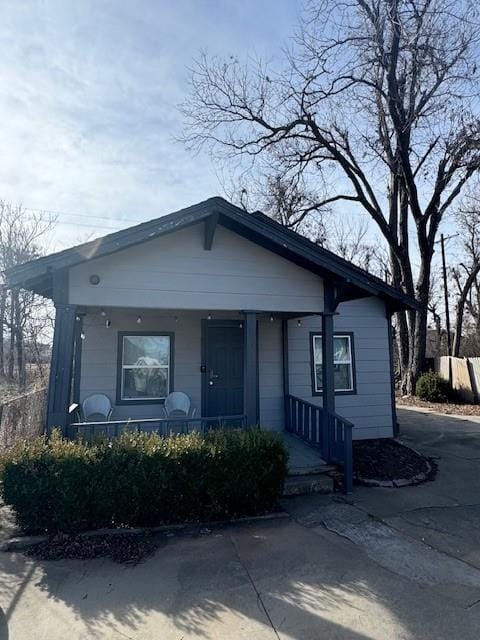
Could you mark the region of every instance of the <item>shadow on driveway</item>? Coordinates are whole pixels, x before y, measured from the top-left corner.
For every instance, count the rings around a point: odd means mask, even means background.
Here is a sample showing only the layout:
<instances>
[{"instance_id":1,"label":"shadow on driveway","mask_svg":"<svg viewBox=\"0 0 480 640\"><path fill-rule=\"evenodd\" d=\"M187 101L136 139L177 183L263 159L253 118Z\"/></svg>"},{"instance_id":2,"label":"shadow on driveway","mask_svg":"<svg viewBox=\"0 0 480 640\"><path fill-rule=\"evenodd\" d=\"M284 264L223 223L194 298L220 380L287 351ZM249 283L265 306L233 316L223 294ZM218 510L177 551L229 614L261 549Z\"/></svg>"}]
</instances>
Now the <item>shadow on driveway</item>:
<instances>
[{"instance_id":1,"label":"shadow on driveway","mask_svg":"<svg viewBox=\"0 0 480 640\"><path fill-rule=\"evenodd\" d=\"M78 640L88 638L162 640L197 638L312 640L320 638L354 640L417 639L422 640L456 638L477 640L480 623L480 572L477 560L479 541L470 535L470 546L459 536L456 554L421 540L426 536L443 536L444 543L457 527L466 538L467 528L480 523L462 510L475 508L469 501L480 494L480 461L473 454L480 438L480 426L461 423L461 427L408 412L408 421L401 412L403 440L423 452L438 458L439 472L436 482L399 489L355 489L352 504L339 503L326 495L292 499L287 503L292 519L228 527L194 536L185 535L165 536L157 553L138 566L117 565L108 560L37 562L18 554L0 554L0 600L13 639L22 640L37 638ZM413 546L417 555L413 563L405 550ZM430 518L430 528L417 519Z\"/></svg>"}]
</instances>

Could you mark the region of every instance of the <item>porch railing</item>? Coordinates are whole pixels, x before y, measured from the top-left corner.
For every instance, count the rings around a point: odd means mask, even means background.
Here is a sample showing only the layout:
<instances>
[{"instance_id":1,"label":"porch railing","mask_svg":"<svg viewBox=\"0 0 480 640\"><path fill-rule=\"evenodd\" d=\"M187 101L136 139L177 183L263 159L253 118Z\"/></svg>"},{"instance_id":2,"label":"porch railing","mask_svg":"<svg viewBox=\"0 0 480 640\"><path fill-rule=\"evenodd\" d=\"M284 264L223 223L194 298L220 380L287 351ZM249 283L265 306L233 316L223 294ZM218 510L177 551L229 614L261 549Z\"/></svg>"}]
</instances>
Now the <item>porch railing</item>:
<instances>
[{"instance_id":1,"label":"porch railing","mask_svg":"<svg viewBox=\"0 0 480 640\"><path fill-rule=\"evenodd\" d=\"M285 399L286 405L286 429L320 450L322 456L326 462L339 464L343 467L344 481L344 490L349 494L352 490L353 482L352 423L335 413L325 416L325 410L320 406L314 405L295 396L287 395Z\"/></svg>"},{"instance_id":2,"label":"porch railing","mask_svg":"<svg viewBox=\"0 0 480 640\"><path fill-rule=\"evenodd\" d=\"M176 416L140 419L129 419L93 422L71 422L67 428L67 437L74 439L80 436L89 439L100 437L117 437L123 433L134 432L154 432L166 437L172 433L188 433L192 431L197 431L203 433L211 429L219 428L238 427L243 428L246 424L246 417L242 415L231 415L229 416L199 417Z\"/></svg>"}]
</instances>

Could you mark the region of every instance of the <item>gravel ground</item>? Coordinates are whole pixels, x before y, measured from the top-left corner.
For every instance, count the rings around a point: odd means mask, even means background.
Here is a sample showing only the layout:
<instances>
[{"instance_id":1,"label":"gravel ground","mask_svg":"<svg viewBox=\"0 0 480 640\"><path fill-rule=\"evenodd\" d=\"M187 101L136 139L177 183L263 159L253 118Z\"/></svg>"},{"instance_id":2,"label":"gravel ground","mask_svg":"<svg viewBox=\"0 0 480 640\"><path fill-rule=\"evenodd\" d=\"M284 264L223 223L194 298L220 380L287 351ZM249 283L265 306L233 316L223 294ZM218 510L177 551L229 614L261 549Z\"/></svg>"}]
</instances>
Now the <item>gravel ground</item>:
<instances>
[{"instance_id":1,"label":"gravel ground","mask_svg":"<svg viewBox=\"0 0 480 640\"><path fill-rule=\"evenodd\" d=\"M445 414L446 415L454 414L470 416L480 416L480 405L468 404L442 403L427 402L414 396L396 396L396 403L399 407L406 406L431 409Z\"/></svg>"},{"instance_id":2,"label":"gravel ground","mask_svg":"<svg viewBox=\"0 0 480 640\"><path fill-rule=\"evenodd\" d=\"M84 560L107 557L118 563L136 564L153 554L159 544L151 536L129 535L110 535L78 536L66 534L58 534L45 542L40 543L27 548L23 553L38 560L77 559Z\"/></svg>"}]
</instances>

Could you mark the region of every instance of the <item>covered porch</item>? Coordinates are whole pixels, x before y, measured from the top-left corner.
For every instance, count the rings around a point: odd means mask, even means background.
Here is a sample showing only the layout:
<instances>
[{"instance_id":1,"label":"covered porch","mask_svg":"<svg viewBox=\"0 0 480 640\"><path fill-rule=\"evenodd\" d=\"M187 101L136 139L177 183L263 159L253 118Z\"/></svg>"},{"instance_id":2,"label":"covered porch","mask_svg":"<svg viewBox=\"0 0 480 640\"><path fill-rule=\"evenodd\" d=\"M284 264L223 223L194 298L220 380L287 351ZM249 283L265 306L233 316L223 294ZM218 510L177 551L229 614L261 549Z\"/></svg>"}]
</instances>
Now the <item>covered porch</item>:
<instances>
[{"instance_id":1,"label":"covered porch","mask_svg":"<svg viewBox=\"0 0 480 640\"><path fill-rule=\"evenodd\" d=\"M163 436L194 431L204 432L216 428L244 428L256 425L296 436L286 441L291 451L292 467L298 467L298 457L304 457L304 467L314 460L314 466L335 462L346 467L346 485L351 486L351 453L352 425L335 414L333 386L333 310L315 314L322 336L323 350L322 369L323 387L322 406L290 394L288 328L299 325L309 313L222 310L140 309L57 305L47 424L48 430L58 426L67 437L115 437L126 431L157 432ZM124 355L132 342L139 351L135 357L148 366L156 358L163 367L160 388L155 393L138 383L129 368L136 365ZM77 410L91 393L103 393L112 400L113 413L109 420L85 420ZM173 390L185 392L191 399L195 414L186 416L166 416L163 408L164 396ZM139 348L147 340L165 345L165 357L157 357L147 348Z\"/></svg>"}]
</instances>

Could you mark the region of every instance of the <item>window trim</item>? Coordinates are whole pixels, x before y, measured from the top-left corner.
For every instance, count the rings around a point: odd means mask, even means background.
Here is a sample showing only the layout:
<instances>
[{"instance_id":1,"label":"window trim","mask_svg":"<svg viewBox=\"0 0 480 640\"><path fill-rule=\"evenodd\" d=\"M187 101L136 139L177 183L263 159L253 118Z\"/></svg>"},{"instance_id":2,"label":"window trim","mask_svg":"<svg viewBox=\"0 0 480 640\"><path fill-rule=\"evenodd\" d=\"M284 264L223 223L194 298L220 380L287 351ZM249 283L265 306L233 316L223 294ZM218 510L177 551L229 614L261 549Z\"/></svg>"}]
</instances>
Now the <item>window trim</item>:
<instances>
[{"instance_id":1,"label":"window trim","mask_svg":"<svg viewBox=\"0 0 480 640\"><path fill-rule=\"evenodd\" d=\"M352 373L351 377L352 381L352 388L347 390L335 390L335 395L353 395L357 394L356 377L355 347L354 338L354 332L350 331L334 331L334 337L348 337L350 342L351 367ZM315 362L314 339L316 336L321 338L322 333L318 331L310 332L310 357L311 379L312 396L323 396L323 390L318 391L316 388L316 373Z\"/></svg>"},{"instance_id":2,"label":"window trim","mask_svg":"<svg viewBox=\"0 0 480 640\"><path fill-rule=\"evenodd\" d=\"M117 370L116 393L116 405L164 405L165 398L144 399L140 398L136 399L122 399L123 352L123 338L131 336L133 337L140 336L154 337L159 336L170 337L169 372L168 393L172 393L174 386L174 332L162 331L119 331L117 337Z\"/></svg>"}]
</instances>

